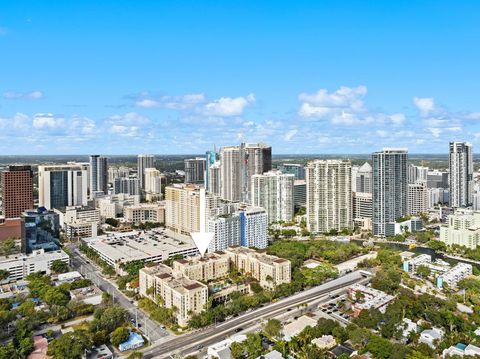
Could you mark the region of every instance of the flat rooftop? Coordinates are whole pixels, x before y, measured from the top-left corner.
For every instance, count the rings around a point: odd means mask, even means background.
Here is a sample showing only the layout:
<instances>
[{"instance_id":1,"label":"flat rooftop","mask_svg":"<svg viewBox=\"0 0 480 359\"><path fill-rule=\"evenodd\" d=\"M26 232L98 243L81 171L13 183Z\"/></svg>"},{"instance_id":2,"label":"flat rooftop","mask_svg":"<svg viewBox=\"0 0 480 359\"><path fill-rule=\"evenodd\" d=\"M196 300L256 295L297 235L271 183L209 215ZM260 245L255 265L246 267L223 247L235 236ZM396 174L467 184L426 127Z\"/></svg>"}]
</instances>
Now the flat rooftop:
<instances>
[{"instance_id":1,"label":"flat rooftop","mask_svg":"<svg viewBox=\"0 0 480 359\"><path fill-rule=\"evenodd\" d=\"M181 235L165 229L156 229L145 232L143 231L134 231L119 233L110 233L105 235L82 239L90 247L114 261L124 261L143 260L152 257L162 256L190 251L198 251L193 241L189 236ZM190 253L193 255L199 253Z\"/></svg>"}]
</instances>

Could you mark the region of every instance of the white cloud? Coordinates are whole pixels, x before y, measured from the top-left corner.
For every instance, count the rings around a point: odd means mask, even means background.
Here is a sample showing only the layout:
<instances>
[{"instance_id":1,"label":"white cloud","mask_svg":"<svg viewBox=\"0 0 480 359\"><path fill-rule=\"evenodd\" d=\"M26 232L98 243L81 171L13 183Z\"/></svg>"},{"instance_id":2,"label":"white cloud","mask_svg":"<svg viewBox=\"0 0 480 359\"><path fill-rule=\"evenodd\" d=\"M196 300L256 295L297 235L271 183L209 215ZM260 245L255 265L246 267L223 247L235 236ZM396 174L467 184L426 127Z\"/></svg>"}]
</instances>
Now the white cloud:
<instances>
[{"instance_id":1,"label":"white cloud","mask_svg":"<svg viewBox=\"0 0 480 359\"><path fill-rule=\"evenodd\" d=\"M405 115L401 113L395 113L397 114L390 115L389 118L392 123L397 126L400 126L404 124L406 119Z\"/></svg>"},{"instance_id":2,"label":"white cloud","mask_svg":"<svg viewBox=\"0 0 480 359\"><path fill-rule=\"evenodd\" d=\"M40 91L22 92L21 92L8 91L3 93L3 97L6 99L18 99L35 100L44 98L44 94Z\"/></svg>"},{"instance_id":3,"label":"white cloud","mask_svg":"<svg viewBox=\"0 0 480 359\"><path fill-rule=\"evenodd\" d=\"M65 121L63 117L57 117L54 115L50 113L46 114L40 113L34 115L33 120L33 127L37 129L56 129L63 126L65 123Z\"/></svg>"},{"instance_id":4,"label":"white cloud","mask_svg":"<svg viewBox=\"0 0 480 359\"><path fill-rule=\"evenodd\" d=\"M225 117L238 116L242 115L246 107L255 104L255 98L254 94L250 94L245 97L238 97L234 98L228 97L223 97L206 104L203 107L200 111L203 115L212 116Z\"/></svg>"},{"instance_id":5,"label":"white cloud","mask_svg":"<svg viewBox=\"0 0 480 359\"><path fill-rule=\"evenodd\" d=\"M179 96L163 96L156 98L151 98L148 93L144 93L140 95L140 97L135 103L136 107L147 108L164 108L169 109L184 110L195 106L204 102L205 98L204 94L187 94Z\"/></svg>"},{"instance_id":6,"label":"white cloud","mask_svg":"<svg viewBox=\"0 0 480 359\"><path fill-rule=\"evenodd\" d=\"M294 129L287 131L284 136L284 140L289 143L298 132L298 130L297 129Z\"/></svg>"},{"instance_id":7,"label":"white cloud","mask_svg":"<svg viewBox=\"0 0 480 359\"><path fill-rule=\"evenodd\" d=\"M327 119L333 117L338 117L342 118L349 117L348 113L361 113L366 111L363 99L367 93L367 86L360 86L353 88L341 86L338 90L331 92L325 89L321 89L315 93L311 94L305 93L301 93L298 98L301 103L299 111L299 116L307 118L312 117L322 119ZM340 121L338 122L345 122L349 123L353 121Z\"/></svg>"},{"instance_id":8,"label":"white cloud","mask_svg":"<svg viewBox=\"0 0 480 359\"><path fill-rule=\"evenodd\" d=\"M423 116L427 116L433 112L435 111L436 107L435 108L435 103L433 98L424 98L414 97L413 101L415 105L422 115Z\"/></svg>"},{"instance_id":9,"label":"white cloud","mask_svg":"<svg viewBox=\"0 0 480 359\"><path fill-rule=\"evenodd\" d=\"M442 132L442 129L440 128L428 128L428 129L431 133L433 137L438 138L439 138Z\"/></svg>"}]
</instances>

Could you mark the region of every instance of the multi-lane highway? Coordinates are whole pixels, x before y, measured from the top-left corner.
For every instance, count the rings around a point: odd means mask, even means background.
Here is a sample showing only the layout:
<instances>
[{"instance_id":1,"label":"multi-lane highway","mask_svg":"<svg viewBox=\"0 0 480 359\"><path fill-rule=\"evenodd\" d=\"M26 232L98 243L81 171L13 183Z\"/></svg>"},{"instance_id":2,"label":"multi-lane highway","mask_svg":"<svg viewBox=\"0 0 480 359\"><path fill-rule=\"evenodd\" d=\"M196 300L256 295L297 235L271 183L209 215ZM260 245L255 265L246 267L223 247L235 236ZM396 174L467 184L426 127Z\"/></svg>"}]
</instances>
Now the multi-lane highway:
<instances>
[{"instance_id":1,"label":"multi-lane highway","mask_svg":"<svg viewBox=\"0 0 480 359\"><path fill-rule=\"evenodd\" d=\"M281 313L289 308L294 308L300 304L308 302L317 299L322 296L349 286L364 279L361 272L356 271L321 285L276 302L246 313L236 318L232 318L223 323L175 337L173 337L169 340L165 340L144 351L144 358L167 358L174 353L180 353L184 355L194 352L200 347L208 346L222 340L231 335L240 328L245 329L256 324L261 320L270 318Z\"/></svg>"}]
</instances>

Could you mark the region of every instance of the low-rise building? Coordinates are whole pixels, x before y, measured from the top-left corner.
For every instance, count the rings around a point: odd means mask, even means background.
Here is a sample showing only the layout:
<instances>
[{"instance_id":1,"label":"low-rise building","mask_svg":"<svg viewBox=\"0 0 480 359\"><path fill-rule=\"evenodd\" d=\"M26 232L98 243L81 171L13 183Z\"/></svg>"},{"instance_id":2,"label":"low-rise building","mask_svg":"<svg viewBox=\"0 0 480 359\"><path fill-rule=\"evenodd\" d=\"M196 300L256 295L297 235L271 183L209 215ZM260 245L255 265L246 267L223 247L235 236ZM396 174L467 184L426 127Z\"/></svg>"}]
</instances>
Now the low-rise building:
<instances>
[{"instance_id":1,"label":"low-rise building","mask_svg":"<svg viewBox=\"0 0 480 359\"><path fill-rule=\"evenodd\" d=\"M40 335L37 335L33 337L33 350L26 359L47 359L51 358L47 355L48 349L48 339Z\"/></svg>"},{"instance_id":2,"label":"low-rise building","mask_svg":"<svg viewBox=\"0 0 480 359\"><path fill-rule=\"evenodd\" d=\"M362 310L375 309L379 310L380 312L384 313L388 304L392 302L396 298L393 296L376 289L362 285L357 283L352 286L348 288L348 294L349 298L352 302L352 306L353 316L356 317L359 315Z\"/></svg>"},{"instance_id":3,"label":"low-rise building","mask_svg":"<svg viewBox=\"0 0 480 359\"><path fill-rule=\"evenodd\" d=\"M223 278L228 275L230 268L230 257L227 253L218 251L213 253L206 254L205 256L189 257L183 259L179 259L173 262L173 269L184 274L188 278L199 281L206 282Z\"/></svg>"},{"instance_id":4,"label":"low-rise building","mask_svg":"<svg viewBox=\"0 0 480 359\"><path fill-rule=\"evenodd\" d=\"M325 350L326 349L330 349L336 346L336 342L335 338L331 335L324 335L320 337L313 340L312 339L312 344L316 345L319 349Z\"/></svg>"},{"instance_id":5,"label":"low-rise building","mask_svg":"<svg viewBox=\"0 0 480 359\"><path fill-rule=\"evenodd\" d=\"M111 350L104 344L102 344L102 345L91 348L86 350L86 351L82 357L84 359L111 359L113 358L113 354Z\"/></svg>"},{"instance_id":6,"label":"low-rise building","mask_svg":"<svg viewBox=\"0 0 480 359\"><path fill-rule=\"evenodd\" d=\"M52 278L57 286L62 284L65 283L71 283L82 278L82 275L77 271L70 271L72 272L61 273L56 276L56 281L54 277L52 277Z\"/></svg>"},{"instance_id":7,"label":"low-rise building","mask_svg":"<svg viewBox=\"0 0 480 359\"><path fill-rule=\"evenodd\" d=\"M316 326L318 320L317 319L307 315L304 315L290 323L286 324L283 328L282 332L285 340L289 341L295 336L299 334L308 326L312 327Z\"/></svg>"},{"instance_id":8,"label":"low-rise building","mask_svg":"<svg viewBox=\"0 0 480 359\"><path fill-rule=\"evenodd\" d=\"M130 223L137 224L149 222L160 223L165 223L165 202L160 202L156 203L147 203L130 206L125 206L123 211L125 222Z\"/></svg>"},{"instance_id":9,"label":"low-rise building","mask_svg":"<svg viewBox=\"0 0 480 359\"><path fill-rule=\"evenodd\" d=\"M422 265L425 265L431 263L431 256L426 254L422 254L420 255L412 258L403 262L403 268L405 272L416 272L417 268Z\"/></svg>"},{"instance_id":10,"label":"low-rise building","mask_svg":"<svg viewBox=\"0 0 480 359\"><path fill-rule=\"evenodd\" d=\"M271 255L253 249L242 247L232 247L225 250L229 257L233 266L239 271L249 275L258 280L261 286L268 289L272 289L281 284L290 283L291 279L291 261Z\"/></svg>"},{"instance_id":11,"label":"low-rise building","mask_svg":"<svg viewBox=\"0 0 480 359\"><path fill-rule=\"evenodd\" d=\"M22 239L22 231L23 223L21 218L6 219L0 215L0 241L12 238L15 239Z\"/></svg>"},{"instance_id":12,"label":"low-rise building","mask_svg":"<svg viewBox=\"0 0 480 359\"><path fill-rule=\"evenodd\" d=\"M232 358L231 354L230 347L233 343L242 343L247 339L246 335L236 335L209 346L207 349L207 355L208 359L230 359Z\"/></svg>"},{"instance_id":13,"label":"low-rise building","mask_svg":"<svg viewBox=\"0 0 480 359\"><path fill-rule=\"evenodd\" d=\"M393 236L407 232L413 233L423 230L423 223L420 217L411 217L411 218L401 222L391 222L385 224L385 234L388 238L388 236Z\"/></svg>"},{"instance_id":14,"label":"low-rise building","mask_svg":"<svg viewBox=\"0 0 480 359\"><path fill-rule=\"evenodd\" d=\"M450 346L449 348L443 350L442 354L442 358L446 358L458 356L461 357L465 356L476 357L480 357L480 347L470 344L467 345L462 343L459 343L454 346Z\"/></svg>"},{"instance_id":15,"label":"low-rise building","mask_svg":"<svg viewBox=\"0 0 480 359\"><path fill-rule=\"evenodd\" d=\"M85 244L99 255L101 259L111 266L114 267L117 273L122 273L121 265L126 263L139 260L150 262L159 263L166 260L180 255L184 257L191 256L195 256L199 254L198 250L193 241L189 236L185 236L166 230L157 228L146 232L136 231L120 233L112 233L100 236L81 239Z\"/></svg>"},{"instance_id":16,"label":"low-rise building","mask_svg":"<svg viewBox=\"0 0 480 359\"><path fill-rule=\"evenodd\" d=\"M145 342L142 336L138 333L134 332L129 332L129 337L126 342L121 343L119 346L119 350L122 352L135 349L142 347L145 343Z\"/></svg>"},{"instance_id":17,"label":"low-rise building","mask_svg":"<svg viewBox=\"0 0 480 359\"><path fill-rule=\"evenodd\" d=\"M418 325L414 322L408 318L404 318L399 324L398 327L402 332L402 337L406 340L408 339L411 333L417 333L418 329Z\"/></svg>"},{"instance_id":18,"label":"low-rise building","mask_svg":"<svg viewBox=\"0 0 480 359\"><path fill-rule=\"evenodd\" d=\"M80 288L70 291L71 300L75 300L87 304L97 305L101 304L102 300L102 291L97 287L92 285L84 288Z\"/></svg>"},{"instance_id":19,"label":"low-rise building","mask_svg":"<svg viewBox=\"0 0 480 359\"><path fill-rule=\"evenodd\" d=\"M89 206L70 206L72 207L56 208L54 210L59 216L59 221L61 228L62 227L67 238L76 238L91 237L97 235L98 229L100 222L100 214L99 210Z\"/></svg>"},{"instance_id":20,"label":"low-rise building","mask_svg":"<svg viewBox=\"0 0 480 359\"><path fill-rule=\"evenodd\" d=\"M467 277L472 275L473 271L472 270L472 265L467 263L459 263L443 274L437 277L437 287L441 289L446 282L450 288L456 288L459 281Z\"/></svg>"},{"instance_id":21,"label":"low-rise building","mask_svg":"<svg viewBox=\"0 0 480 359\"><path fill-rule=\"evenodd\" d=\"M105 219L108 218L115 218L119 215L123 214L123 210L125 206L134 206L140 204L140 195L133 195L125 194L121 193L121 194L106 196L96 199L96 206L100 212L100 216Z\"/></svg>"},{"instance_id":22,"label":"low-rise building","mask_svg":"<svg viewBox=\"0 0 480 359\"><path fill-rule=\"evenodd\" d=\"M6 257L0 257L0 269L8 271L10 273L8 280L13 281L22 280L26 278L29 274L38 272L50 275L51 273L51 265L54 261L59 260L68 264L69 262L69 256L61 250L49 252L45 252L42 248L34 251L30 254L17 254Z\"/></svg>"},{"instance_id":23,"label":"low-rise building","mask_svg":"<svg viewBox=\"0 0 480 359\"><path fill-rule=\"evenodd\" d=\"M436 348L436 345L442 340L444 336L444 332L443 329L437 328L433 327L435 328L428 329L421 332L419 340L419 343L423 343L426 344L432 348Z\"/></svg>"},{"instance_id":24,"label":"low-rise building","mask_svg":"<svg viewBox=\"0 0 480 359\"><path fill-rule=\"evenodd\" d=\"M169 267L162 264L152 267L147 267L140 270L139 275L139 291L142 296L153 298L155 301L158 296L162 299L163 303L166 308L177 307L175 314L178 325L186 326L192 315L197 314L205 310L208 300L208 287L200 282L186 278L180 273L174 271Z\"/></svg>"}]
</instances>

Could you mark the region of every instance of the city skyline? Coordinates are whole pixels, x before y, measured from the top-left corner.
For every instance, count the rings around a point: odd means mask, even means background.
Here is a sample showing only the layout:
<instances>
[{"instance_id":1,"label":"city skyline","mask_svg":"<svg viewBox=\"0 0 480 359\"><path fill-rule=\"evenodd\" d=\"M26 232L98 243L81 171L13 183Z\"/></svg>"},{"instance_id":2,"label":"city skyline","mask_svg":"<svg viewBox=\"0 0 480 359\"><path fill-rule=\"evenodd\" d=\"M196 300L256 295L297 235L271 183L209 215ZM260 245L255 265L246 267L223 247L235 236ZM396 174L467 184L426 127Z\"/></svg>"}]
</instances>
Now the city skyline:
<instances>
[{"instance_id":1,"label":"city skyline","mask_svg":"<svg viewBox=\"0 0 480 359\"><path fill-rule=\"evenodd\" d=\"M407 147L410 153L448 153L448 141L467 141L476 146L480 140L480 107L475 100L480 76L476 70L480 51L473 46L480 33L475 17L480 5L465 1L453 7L445 1L403 5L389 2L372 5L353 0L345 4L315 4L304 1L279 7L269 3L216 4L212 2L172 4L148 3L115 7L113 2L64 4L53 1L54 9L27 1L28 5L6 4L0 19L0 47L3 65L0 71L0 152L5 155L102 153L107 155L144 153L181 154L200 154L209 149L241 142L268 142L280 154L353 154L370 153L385 147ZM462 56L461 67L456 65L459 52Z\"/></svg>"}]
</instances>

